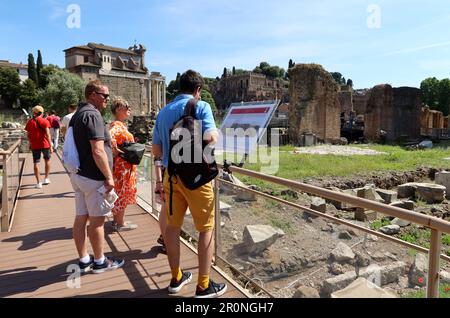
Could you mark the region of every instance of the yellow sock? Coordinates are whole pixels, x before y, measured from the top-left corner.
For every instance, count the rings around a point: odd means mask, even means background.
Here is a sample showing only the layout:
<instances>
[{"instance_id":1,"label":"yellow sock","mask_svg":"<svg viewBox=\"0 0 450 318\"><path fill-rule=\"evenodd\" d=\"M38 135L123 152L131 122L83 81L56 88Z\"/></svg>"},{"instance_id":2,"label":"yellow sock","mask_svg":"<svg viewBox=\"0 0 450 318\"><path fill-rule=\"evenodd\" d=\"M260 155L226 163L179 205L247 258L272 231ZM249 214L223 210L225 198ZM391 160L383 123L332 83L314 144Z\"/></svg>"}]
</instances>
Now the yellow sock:
<instances>
[{"instance_id":1,"label":"yellow sock","mask_svg":"<svg viewBox=\"0 0 450 318\"><path fill-rule=\"evenodd\" d=\"M178 283L182 278L182 272L180 268L175 269L177 270L172 270L172 278L175 278L177 281Z\"/></svg>"},{"instance_id":2,"label":"yellow sock","mask_svg":"<svg viewBox=\"0 0 450 318\"><path fill-rule=\"evenodd\" d=\"M203 290L208 288L209 284L209 275L199 275L198 280L198 286L203 289Z\"/></svg>"}]
</instances>

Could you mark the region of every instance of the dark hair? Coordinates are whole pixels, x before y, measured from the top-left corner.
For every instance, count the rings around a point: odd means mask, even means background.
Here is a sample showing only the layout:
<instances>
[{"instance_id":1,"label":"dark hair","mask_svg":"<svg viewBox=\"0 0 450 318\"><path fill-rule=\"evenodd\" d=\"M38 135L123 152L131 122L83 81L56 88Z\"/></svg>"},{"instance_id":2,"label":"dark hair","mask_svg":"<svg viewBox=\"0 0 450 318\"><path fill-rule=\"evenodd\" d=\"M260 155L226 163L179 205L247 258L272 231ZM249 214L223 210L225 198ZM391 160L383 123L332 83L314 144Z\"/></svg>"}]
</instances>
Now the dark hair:
<instances>
[{"instance_id":1,"label":"dark hair","mask_svg":"<svg viewBox=\"0 0 450 318\"><path fill-rule=\"evenodd\" d=\"M115 115L117 111L117 109L121 107L126 107L124 108L130 109L130 107L127 101L123 98L119 96L117 98L116 96L112 102L111 108L111 112Z\"/></svg>"},{"instance_id":2,"label":"dark hair","mask_svg":"<svg viewBox=\"0 0 450 318\"><path fill-rule=\"evenodd\" d=\"M104 86L102 82L99 80L93 80L88 83L85 89L85 98L88 99L91 94L99 90Z\"/></svg>"},{"instance_id":3,"label":"dark hair","mask_svg":"<svg viewBox=\"0 0 450 318\"><path fill-rule=\"evenodd\" d=\"M56 112L53 110L51 110L50 113L52 115L56 115Z\"/></svg>"},{"instance_id":4,"label":"dark hair","mask_svg":"<svg viewBox=\"0 0 450 318\"><path fill-rule=\"evenodd\" d=\"M200 73L197 72L192 70L187 71L181 75L180 80L180 91L183 93L194 93L197 88L202 88L204 84L204 80Z\"/></svg>"},{"instance_id":5,"label":"dark hair","mask_svg":"<svg viewBox=\"0 0 450 318\"><path fill-rule=\"evenodd\" d=\"M68 108L72 110L76 110L77 109L77 105L73 104L69 105Z\"/></svg>"}]
</instances>

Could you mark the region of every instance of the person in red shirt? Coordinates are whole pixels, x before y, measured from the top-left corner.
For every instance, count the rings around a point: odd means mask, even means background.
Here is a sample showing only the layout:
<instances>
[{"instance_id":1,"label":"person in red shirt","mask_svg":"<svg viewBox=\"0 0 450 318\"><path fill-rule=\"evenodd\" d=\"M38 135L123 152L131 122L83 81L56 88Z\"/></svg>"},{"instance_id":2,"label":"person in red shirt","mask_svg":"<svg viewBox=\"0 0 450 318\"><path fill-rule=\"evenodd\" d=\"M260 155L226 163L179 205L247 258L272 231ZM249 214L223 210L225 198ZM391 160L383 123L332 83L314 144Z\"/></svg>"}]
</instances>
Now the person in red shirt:
<instances>
[{"instance_id":1,"label":"person in red shirt","mask_svg":"<svg viewBox=\"0 0 450 318\"><path fill-rule=\"evenodd\" d=\"M51 112L50 110L50 114L46 119L49 121L50 125L50 132L52 139L54 149L58 150L59 135L61 123L60 121L60 117L56 115L56 112L52 110Z\"/></svg>"},{"instance_id":2,"label":"person in red shirt","mask_svg":"<svg viewBox=\"0 0 450 318\"><path fill-rule=\"evenodd\" d=\"M53 153L53 149L51 141L50 128L50 122L42 117L44 110L42 106L37 106L33 108L33 119L29 120L25 128L28 133L28 138L33 155L34 171L37 182L36 188L41 189L43 184L46 185L50 184L49 176L50 170L50 164L51 154ZM41 158L41 154L43 154L45 162L45 178L43 183L40 182L40 173L38 165Z\"/></svg>"}]
</instances>

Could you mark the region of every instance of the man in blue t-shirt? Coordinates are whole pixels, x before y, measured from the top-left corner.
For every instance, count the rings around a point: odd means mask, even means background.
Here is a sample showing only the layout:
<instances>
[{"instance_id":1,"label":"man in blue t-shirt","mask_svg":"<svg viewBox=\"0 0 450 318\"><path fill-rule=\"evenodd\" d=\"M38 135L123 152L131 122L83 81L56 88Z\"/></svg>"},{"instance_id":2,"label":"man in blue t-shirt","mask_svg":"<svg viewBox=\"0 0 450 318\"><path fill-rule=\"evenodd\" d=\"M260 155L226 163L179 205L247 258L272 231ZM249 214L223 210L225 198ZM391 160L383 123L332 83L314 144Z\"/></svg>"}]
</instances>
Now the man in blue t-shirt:
<instances>
[{"instance_id":1,"label":"man in blue t-shirt","mask_svg":"<svg viewBox=\"0 0 450 318\"><path fill-rule=\"evenodd\" d=\"M184 286L191 281L193 275L189 272L183 272L180 267L180 246L179 237L185 214L188 207L191 212L196 228L200 232L198 245L199 265L199 274L195 298L212 298L221 296L227 291L227 285L222 283L216 283L210 279L211 266L214 249L213 231L214 227L214 192L211 182L195 190L188 190L179 179L174 175L172 183L172 200L166 200L167 211L170 211L170 204L172 204L172 215L167 215L167 226L164 238L172 274L172 278L168 290L172 294L178 294ZM170 190L169 179L167 172L162 178L164 168L168 169L170 150L170 131L173 126L184 114L187 103L193 98L200 100L204 79L200 74L190 69L180 77L180 88L181 94L171 103L166 106L158 115L154 129L152 150L155 158L156 174L156 192L165 193L168 198ZM196 107L196 119L201 121L203 138L207 143L214 144L218 139L218 134L210 104L199 100Z\"/></svg>"}]
</instances>

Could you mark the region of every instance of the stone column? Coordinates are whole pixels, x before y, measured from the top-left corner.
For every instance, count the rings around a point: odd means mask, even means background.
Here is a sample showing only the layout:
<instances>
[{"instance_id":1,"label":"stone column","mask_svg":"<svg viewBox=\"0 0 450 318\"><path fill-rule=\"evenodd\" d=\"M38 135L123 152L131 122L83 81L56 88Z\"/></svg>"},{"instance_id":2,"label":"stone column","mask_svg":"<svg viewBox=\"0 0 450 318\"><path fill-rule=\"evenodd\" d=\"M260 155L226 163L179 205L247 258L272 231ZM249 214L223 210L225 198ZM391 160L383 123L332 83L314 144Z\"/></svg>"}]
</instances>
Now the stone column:
<instances>
[{"instance_id":1,"label":"stone column","mask_svg":"<svg viewBox=\"0 0 450 318\"><path fill-rule=\"evenodd\" d=\"M164 82L162 82L162 94L163 94L162 98L163 96L162 100L163 102L162 107L165 107L167 102L166 99L166 86Z\"/></svg>"},{"instance_id":2,"label":"stone column","mask_svg":"<svg viewBox=\"0 0 450 318\"><path fill-rule=\"evenodd\" d=\"M160 97L160 82L158 81L156 81L156 94L157 98L156 99L156 104L159 111L161 109L160 100L161 100Z\"/></svg>"},{"instance_id":3,"label":"stone column","mask_svg":"<svg viewBox=\"0 0 450 318\"><path fill-rule=\"evenodd\" d=\"M153 109L152 100L152 85L150 77L148 80L148 100L149 114L151 113Z\"/></svg>"}]
</instances>

